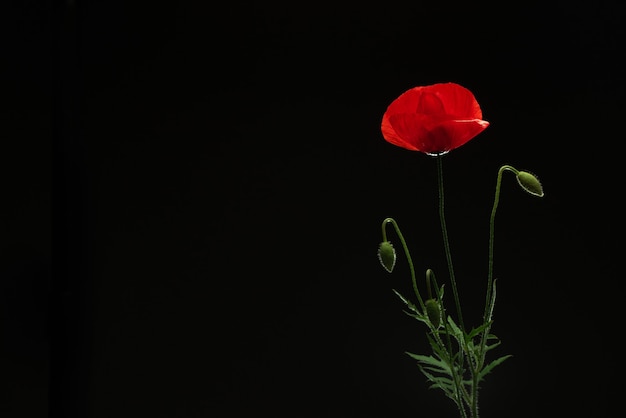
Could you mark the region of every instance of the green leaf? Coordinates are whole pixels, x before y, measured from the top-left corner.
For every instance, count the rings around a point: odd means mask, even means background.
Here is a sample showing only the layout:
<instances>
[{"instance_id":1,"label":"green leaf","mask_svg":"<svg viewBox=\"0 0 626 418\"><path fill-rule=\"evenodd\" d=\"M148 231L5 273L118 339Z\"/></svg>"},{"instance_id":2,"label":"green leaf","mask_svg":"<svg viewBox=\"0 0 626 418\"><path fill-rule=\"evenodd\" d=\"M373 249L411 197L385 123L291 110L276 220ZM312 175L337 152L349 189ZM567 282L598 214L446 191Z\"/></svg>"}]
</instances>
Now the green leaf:
<instances>
[{"instance_id":1,"label":"green leaf","mask_svg":"<svg viewBox=\"0 0 626 418\"><path fill-rule=\"evenodd\" d=\"M445 284L442 284L440 288L439 287L438 292L436 288L436 293L437 299L441 301L443 300L444 292L444 288Z\"/></svg>"},{"instance_id":2,"label":"green leaf","mask_svg":"<svg viewBox=\"0 0 626 418\"><path fill-rule=\"evenodd\" d=\"M440 359L447 360L451 357L447 350L445 346L440 345L438 341L433 338L428 334L426 334L428 340L433 350L433 351Z\"/></svg>"},{"instance_id":3,"label":"green leaf","mask_svg":"<svg viewBox=\"0 0 626 418\"><path fill-rule=\"evenodd\" d=\"M494 360L484 367L480 372L478 376L479 381L482 381L487 374L494 368L509 358L513 356L511 355L504 355Z\"/></svg>"},{"instance_id":4,"label":"green leaf","mask_svg":"<svg viewBox=\"0 0 626 418\"><path fill-rule=\"evenodd\" d=\"M450 399L456 404L459 409L463 408L463 403L460 398L453 381L447 378L434 376L430 374L422 368L420 367L422 372L432 384L428 389L438 388L442 390L446 396Z\"/></svg>"},{"instance_id":5,"label":"green leaf","mask_svg":"<svg viewBox=\"0 0 626 418\"><path fill-rule=\"evenodd\" d=\"M414 304L407 299L394 289L392 289L395 294L404 302L411 311L418 313L420 313L419 311Z\"/></svg>"},{"instance_id":6,"label":"green leaf","mask_svg":"<svg viewBox=\"0 0 626 418\"><path fill-rule=\"evenodd\" d=\"M501 342L497 336L493 334L488 334L486 338L486 341L496 341L492 344L486 344L485 347L485 352L486 352L493 349L497 347L501 344Z\"/></svg>"},{"instance_id":7,"label":"green leaf","mask_svg":"<svg viewBox=\"0 0 626 418\"><path fill-rule=\"evenodd\" d=\"M443 373L451 374L451 371L447 364L443 361L436 358L432 356L419 355L408 352L406 354L420 363L435 368Z\"/></svg>"},{"instance_id":8,"label":"green leaf","mask_svg":"<svg viewBox=\"0 0 626 418\"><path fill-rule=\"evenodd\" d=\"M488 321L490 322L485 323L480 326L476 328L474 328L469 332L467 336L468 340L472 339L481 333L490 326L492 325L493 321Z\"/></svg>"},{"instance_id":9,"label":"green leaf","mask_svg":"<svg viewBox=\"0 0 626 418\"><path fill-rule=\"evenodd\" d=\"M447 396L452 399L456 402L455 390L455 386L453 380L446 377L440 376L436 376L426 371L424 367L419 366L420 370L432 384L429 388L437 388L442 389Z\"/></svg>"},{"instance_id":10,"label":"green leaf","mask_svg":"<svg viewBox=\"0 0 626 418\"><path fill-rule=\"evenodd\" d=\"M427 319L426 315L419 313L414 313L406 311L403 311L405 314L416 319L420 321L428 324L429 322L428 317Z\"/></svg>"},{"instance_id":11,"label":"green leaf","mask_svg":"<svg viewBox=\"0 0 626 418\"><path fill-rule=\"evenodd\" d=\"M500 345L501 345L501 342L499 340L498 342L490 345L486 345L485 348L485 352L486 352L495 348Z\"/></svg>"},{"instance_id":12,"label":"green leaf","mask_svg":"<svg viewBox=\"0 0 626 418\"><path fill-rule=\"evenodd\" d=\"M492 283L492 288L491 299L489 304L488 319L489 324L493 315L494 305L495 307L496 293L496 283L497 279L494 279Z\"/></svg>"},{"instance_id":13,"label":"green leaf","mask_svg":"<svg viewBox=\"0 0 626 418\"><path fill-rule=\"evenodd\" d=\"M452 335L457 341L461 347L465 347L465 338L462 331L456 324L450 315L449 317L448 315L448 322L452 331Z\"/></svg>"}]
</instances>

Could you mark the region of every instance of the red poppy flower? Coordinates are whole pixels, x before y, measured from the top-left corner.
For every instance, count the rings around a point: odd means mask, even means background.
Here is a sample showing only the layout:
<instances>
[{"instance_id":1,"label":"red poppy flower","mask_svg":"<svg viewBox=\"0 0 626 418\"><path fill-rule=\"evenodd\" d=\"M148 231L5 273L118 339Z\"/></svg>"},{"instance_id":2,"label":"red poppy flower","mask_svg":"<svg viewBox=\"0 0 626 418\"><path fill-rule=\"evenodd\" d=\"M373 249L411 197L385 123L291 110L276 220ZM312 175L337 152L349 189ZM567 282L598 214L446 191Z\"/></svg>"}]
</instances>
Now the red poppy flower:
<instances>
[{"instance_id":1,"label":"red poppy flower","mask_svg":"<svg viewBox=\"0 0 626 418\"><path fill-rule=\"evenodd\" d=\"M381 128L384 139L392 144L414 151L418 151L431 155L441 155L466 143L488 127L489 122L482 120L482 111L473 94L466 88L454 83L440 83L427 86L420 86L410 89L402 94L389 105L383 116Z\"/></svg>"}]
</instances>

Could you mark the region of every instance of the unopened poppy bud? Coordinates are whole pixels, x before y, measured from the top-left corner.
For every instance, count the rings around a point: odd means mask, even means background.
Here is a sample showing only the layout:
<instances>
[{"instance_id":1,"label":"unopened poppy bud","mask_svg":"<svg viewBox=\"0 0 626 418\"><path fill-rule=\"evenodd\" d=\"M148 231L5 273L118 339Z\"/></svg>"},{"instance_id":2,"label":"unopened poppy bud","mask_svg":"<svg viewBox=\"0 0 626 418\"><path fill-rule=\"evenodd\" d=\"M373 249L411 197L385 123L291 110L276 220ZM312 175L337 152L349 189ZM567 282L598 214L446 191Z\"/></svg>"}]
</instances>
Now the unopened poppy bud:
<instances>
[{"instance_id":1,"label":"unopened poppy bud","mask_svg":"<svg viewBox=\"0 0 626 418\"><path fill-rule=\"evenodd\" d=\"M441 318L441 312L439 304L435 299L429 299L425 301L426 313L428 318L435 328L439 327L440 322Z\"/></svg>"},{"instance_id":2,"label":"unopened poppy bud","mask_svg":"<svg viewBox=\"0 0 626 418\"><path fill-rule=\"evenodd\" d=\"M517 174L517 180L520 186L527 192L535 196L542 197L544 194L542 186L540 182L536 176L531 173L524 171L519 171Z\"/></svg>"},{"instance_id":3,"label":"unopened poppy bud","mask_svg":"<svg viewBox=\"0 0 626 418\"><path fill-rule=\"evenodd\" d=\"M384 241L379 245L378 252L378 257L380 262L385 269L390 273L391 273L395 265L396 259L396 253L394 248L389 241Z\"/></svg>"}]
</instances>

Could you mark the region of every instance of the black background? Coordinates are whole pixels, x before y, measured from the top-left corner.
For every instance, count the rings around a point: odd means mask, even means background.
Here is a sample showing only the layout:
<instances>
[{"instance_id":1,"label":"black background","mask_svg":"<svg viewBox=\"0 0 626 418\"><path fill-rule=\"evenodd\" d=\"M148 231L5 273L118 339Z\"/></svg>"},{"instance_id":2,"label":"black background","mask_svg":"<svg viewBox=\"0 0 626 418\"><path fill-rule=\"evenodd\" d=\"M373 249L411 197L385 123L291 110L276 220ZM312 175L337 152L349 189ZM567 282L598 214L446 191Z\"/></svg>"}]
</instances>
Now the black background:
<instances>
[{"instance_id":1,"label":"black background","mask_svg":"<svg viewBox=\"0 0 626 418\"><path fill-rule=\"evenodd\" d=\"M4 2L2 86L0 341L2 417L230 417L267 415L278 417L336 417L457 416L451 402L427 383L405 351L427 353L422 325L406 316L392 289L411 295L409 270L402 254L393 275L382 270L376 257L382 219L392 215L400 224L420 276L431 267L442 282L447 276L438 216L435 159L389 145L381 138L380 121L388 103L410 87L452 80L473 90L491 127L444 158L447 224L466 322L477 323L481 315L487 264L488 224L498 167L506 163L538 174L547 195L539 200L521 192L510 173L505 173L496 226L495 274L499 281L493 332L503 340L498 354L515 355L486 378L480 394L482 417L551 417L558 413L604 416L621 404L623 288L621 214L624 101L624 10L617 1L495 3L467 2L232 2L226 5L202 1L154 2L93 1L42 2L33 0ZM389 227L390 240L400 245Z\"/></svg>"}]
</instances>

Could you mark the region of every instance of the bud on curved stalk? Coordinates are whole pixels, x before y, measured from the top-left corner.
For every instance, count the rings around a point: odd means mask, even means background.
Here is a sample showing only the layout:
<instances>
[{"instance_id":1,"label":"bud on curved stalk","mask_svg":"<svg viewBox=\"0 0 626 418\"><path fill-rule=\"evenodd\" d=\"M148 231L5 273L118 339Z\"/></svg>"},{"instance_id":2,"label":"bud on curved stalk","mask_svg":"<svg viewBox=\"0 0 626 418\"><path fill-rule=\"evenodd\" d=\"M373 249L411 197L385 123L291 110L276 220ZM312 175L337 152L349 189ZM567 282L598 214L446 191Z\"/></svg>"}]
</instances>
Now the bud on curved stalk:
<instances>
[{"instance_id":1,"label":"bud on curved stalk","mask_svg":"<svg viewBox=\"0 0 626 418\"><path fill-rule=\"evenodd\" d=\"M379 245L378 252L378 257L381 264L387 272L391 273L395 265L396 261L396 253L394 248L392 244L388 241L384 241Z\"/></svg>"},{"instance_id":2,"label":"bud on curved stalk","mask_svg":"<svg viewBox=\"0 0 626 418\"><path fill-rule=\"evenodd\" d=\"M441 319L441 310L438 302L434 299L429 299L425 301L426 314L428 318L435 328L439 327Z\"/></svg>"},{"instance_id":3,"label":"bud on curved stalk","mask_svg":"<svg viewBox=\"0 0 626 418\"><path fill-rule=\"evenodd\" d=\"M520 186L527 192L532 195L539 197L543 197L544 194L542 186L539 180L536 176L531 173L524 171L519 171L516 175L517 180Z\"/></svg>"}]
</instances>

